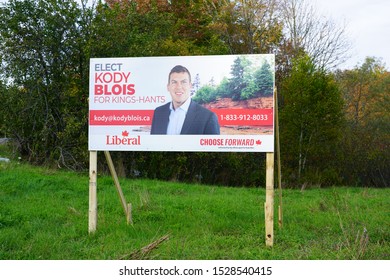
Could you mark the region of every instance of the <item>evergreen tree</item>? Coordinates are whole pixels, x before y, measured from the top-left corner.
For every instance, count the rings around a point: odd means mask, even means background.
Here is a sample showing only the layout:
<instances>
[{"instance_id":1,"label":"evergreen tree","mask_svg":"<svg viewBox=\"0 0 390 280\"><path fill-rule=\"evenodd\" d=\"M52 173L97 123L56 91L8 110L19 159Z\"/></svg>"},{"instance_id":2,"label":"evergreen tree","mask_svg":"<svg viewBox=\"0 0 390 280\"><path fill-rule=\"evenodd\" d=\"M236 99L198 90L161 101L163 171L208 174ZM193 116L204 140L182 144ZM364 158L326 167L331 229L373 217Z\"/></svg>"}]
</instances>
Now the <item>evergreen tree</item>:
<instances>
[{"instance_id":1,"label":"evergreen tree","mask_svg":"<svg viewBox=\"0 0 390 280\"><path fill-rule=\"evenodd\" d=\"M234 63L231 68L231 72L232 78L229 79L229 84L230 86L229 91L230 97L234 100L239 100L241 97L242 90L246 87L244 76L245 68L242 62L242 58L241 57L237 57L234 61Z\"/></svg>"},{"instance_id":2,"label":"evergreen tree","mask_svg":"<svg viewBox=\"0 0 390 280\"><path fill-rule=\"evenodd\" d=\"M266 61L262 64L261 68L256 71L254 75L255 84L257 85L258 89L258 90L256 94L258 96L269 96L273 95L273 88L274 82L273 73L272 73L270 64Z\"/></svg>"}]
</instances>

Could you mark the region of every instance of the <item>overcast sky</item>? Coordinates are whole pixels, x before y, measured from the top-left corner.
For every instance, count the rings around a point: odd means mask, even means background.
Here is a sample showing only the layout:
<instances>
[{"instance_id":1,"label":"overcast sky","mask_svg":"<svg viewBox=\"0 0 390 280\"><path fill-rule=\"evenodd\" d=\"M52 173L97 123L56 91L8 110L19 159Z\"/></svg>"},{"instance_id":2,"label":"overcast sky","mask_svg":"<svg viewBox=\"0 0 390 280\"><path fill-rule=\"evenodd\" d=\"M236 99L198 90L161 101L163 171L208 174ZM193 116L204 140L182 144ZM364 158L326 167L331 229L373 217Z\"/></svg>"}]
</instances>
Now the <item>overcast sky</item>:
<instances>
[{"instance_id":1,"label":"overcast sky","mask_svg":"<svg viewBox=\"0 0 390 280\"><path fill-rule=\"evenodd\" d=\"M348 37L352 43L351 58L344 64L339 67L344 68L350 69L358 64L361 65L364 61L365 57L369 56L373 56L378 58L382 58L388 70L390 69L390 0L307 0L309 4L313 4L318 9L318 13L332 19L341 25L346 23L346 32ZM0 4L6 2L6 0L0 0Z\"/></svg>"},{"instance_id":2,"label":"overcast sky","mask_svg":"<svg viewBox=\"0 0 390 280\"><path fill-rule=\"evenodd\" d=\"M352 57L341 67L350 69L358 64L361 65L367 56L373 56L378 58L382 58L388 70L390 69L390 0L316 0L312 3L318 8L319 13L332 18L335 21L341 24L346 23L346 33L352 43L353 48L351 52Z\"/></svg>"}]
</instances>

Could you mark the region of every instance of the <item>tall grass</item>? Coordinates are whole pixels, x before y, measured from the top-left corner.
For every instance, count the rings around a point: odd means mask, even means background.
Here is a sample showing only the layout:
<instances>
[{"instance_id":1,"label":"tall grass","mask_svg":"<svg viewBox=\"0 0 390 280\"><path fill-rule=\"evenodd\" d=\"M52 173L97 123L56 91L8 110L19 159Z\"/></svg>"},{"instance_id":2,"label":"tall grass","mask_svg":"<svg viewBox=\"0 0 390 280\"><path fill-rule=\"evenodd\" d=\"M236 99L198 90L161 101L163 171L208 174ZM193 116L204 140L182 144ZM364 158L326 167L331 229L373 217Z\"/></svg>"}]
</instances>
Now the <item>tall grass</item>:
<instances>
[{"instance_id":1,"label":"tall grass","mask_svg":"<svg viewBox=\"0 0 390 280\"><path fill-rule=\"evenodd\" d=\"M0 259L200 259L204 260L217 259L390 259L390 190L343 187L323 189L283 190L284 224L281 230L275 220L274 245L271 249L265 246L264 208L265 194L264 187L254 188L235 188L145 180L120 180L126 200L133 205L133 224L128 226L112 180L109 176L98 175L98 224L96 233L88 234L88 175L62 171L55 171L22 164L4 163L0 165ZM140 254L140 249L159 240L164 240L155 247Z\"/></svg>"}]
</instances>

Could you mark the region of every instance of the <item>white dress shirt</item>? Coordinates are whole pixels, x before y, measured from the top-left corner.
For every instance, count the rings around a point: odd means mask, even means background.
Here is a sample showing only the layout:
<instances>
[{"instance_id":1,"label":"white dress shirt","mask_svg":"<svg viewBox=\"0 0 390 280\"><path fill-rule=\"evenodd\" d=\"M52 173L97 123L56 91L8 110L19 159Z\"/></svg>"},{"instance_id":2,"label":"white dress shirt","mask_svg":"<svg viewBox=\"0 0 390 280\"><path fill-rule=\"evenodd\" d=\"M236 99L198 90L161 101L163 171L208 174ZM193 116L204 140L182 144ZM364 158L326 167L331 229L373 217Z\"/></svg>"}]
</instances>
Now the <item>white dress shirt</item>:
<instances>
[{"instance_id":1,"label":"white dress shirt","mask_svg":"<svg viewBox=\"0 0 390 280\"><path fill-rule=\"evenodd\" d=\"M191 98L188 98L185 103L175 110L173 107L172 102L170 104L170 112L169 121L167 129L167 135L179 135L181 132L184 122L189 106L191 102Z\"/></svg>"}]
</instances>

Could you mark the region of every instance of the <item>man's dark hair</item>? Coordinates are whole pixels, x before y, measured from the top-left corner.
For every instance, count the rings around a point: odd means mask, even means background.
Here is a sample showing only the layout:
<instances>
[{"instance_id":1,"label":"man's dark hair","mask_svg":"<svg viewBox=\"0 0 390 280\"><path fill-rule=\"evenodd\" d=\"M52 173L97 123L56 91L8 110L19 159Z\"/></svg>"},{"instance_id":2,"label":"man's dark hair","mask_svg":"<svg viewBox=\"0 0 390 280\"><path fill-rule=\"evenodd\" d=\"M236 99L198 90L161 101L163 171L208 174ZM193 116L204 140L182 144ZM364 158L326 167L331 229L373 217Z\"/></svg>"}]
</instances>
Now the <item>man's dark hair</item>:
<instances>
[{"instance_id":1,"label":"man's dark hair","mask_svg":"<svg viewBox=\"0 0 390 280\"><path fill-rule=\"evenodd\" d=\"M188 69L185 67L181 65L177 65L173 67L170 72L168 78L168 83L169 85L171 74L174 73L188 73L190 81L188 82L191 82L191 75Z\"/></svg>"}]
</instances>

